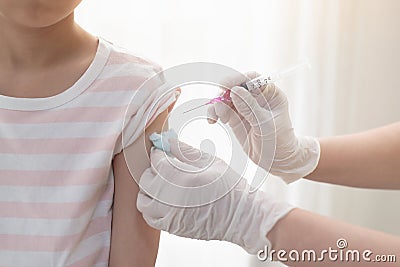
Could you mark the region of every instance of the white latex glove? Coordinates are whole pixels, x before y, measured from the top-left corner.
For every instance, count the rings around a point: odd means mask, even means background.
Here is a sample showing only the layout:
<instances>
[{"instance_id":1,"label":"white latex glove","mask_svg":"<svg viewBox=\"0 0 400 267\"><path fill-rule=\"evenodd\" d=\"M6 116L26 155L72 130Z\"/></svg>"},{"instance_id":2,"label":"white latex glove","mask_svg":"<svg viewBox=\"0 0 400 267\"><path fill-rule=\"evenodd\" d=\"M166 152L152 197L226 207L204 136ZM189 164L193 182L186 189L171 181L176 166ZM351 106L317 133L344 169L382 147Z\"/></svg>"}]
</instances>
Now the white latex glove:
<instances>
[{"instance_id":1,"label":"white latex glove","mask_svg":"<svg viewBox=\"0 0 400 267\"><path fill-rule=\"evenodd\" d=\"M306 176L314 171L318 163L320 154L320 145L316 138L303 136L299 137L295 135L289 115L287 97L277 86L271 84L255 93L251 93L242 87L234 86L244 83L243 77L239 78L234 78L225 84L228 88L232 88L231 92L232 104L229 106L223 103L216 103L210 106L208 110L209 123L215 122L219 119L230 126L245 151L254 162L274 175L281 177L285 182L289 183ZM258 73L252 73L248 75L250 79L257 77ZM272 160L270 158L272 154L271 149L276 146L275 154Z\"/></svg>"},{"instance_id":2,"label":"white latex glove","mask_svg":"<svg viewBox=\"0 0 400 267\"><path fill-rule=\"evenodd\" d=\"M283 202L278 202L268 198L263 191L249 192L249 186L245 180L238 176L225 162L218 158L213 159L210 155L175 140L171 140L171 154L177 158L173 159L160 150L154 148L151 153L152 167L147 169L143 174L140 180L140 189L137 202L138 210L142 212L145 220L151 227L171 233L178 236L204 240L222 240L234 243L245 249L248 253L255 254L261 249L270 244L266 236L280 218L286 215L293 207ZM186 207L180 207L164 204L166 202L180 200L183 206L190 202L192 198L204 200L206 204L199 206ZM179 194L175 191L170 192L170 187L165 184L165 180L186 187ZM224 182L214 184L214 188L193 192L191 188L200 188L215 181L218 178ZM220 192L226 191L222 197L210 203L217 194L207 193L211 191ZM167 198L174 194L174 198Z\"/></svg>"}]
</instances>

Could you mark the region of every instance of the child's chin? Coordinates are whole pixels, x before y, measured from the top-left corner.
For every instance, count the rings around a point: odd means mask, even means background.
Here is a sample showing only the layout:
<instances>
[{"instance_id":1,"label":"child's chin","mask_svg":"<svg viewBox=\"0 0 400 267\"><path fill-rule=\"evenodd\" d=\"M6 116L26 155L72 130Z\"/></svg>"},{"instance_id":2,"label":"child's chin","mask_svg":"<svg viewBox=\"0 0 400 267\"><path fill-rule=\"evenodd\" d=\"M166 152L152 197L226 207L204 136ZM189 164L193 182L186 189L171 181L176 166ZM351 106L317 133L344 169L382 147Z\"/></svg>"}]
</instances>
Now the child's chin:
<instances>
[{"instance_id":1,"label":"child's chin","mask_svg":"<svg viewBox=\"0 0 400 267\"><path fill-rule=\"evenodd\" d=\"M12 18L8 18L9 21L20 26L28 28L45 28L56 24L66 18L65 16L59 16L48 14L50 15L45 15L37 16L33 14L23 14L25 15L17 16Z\"/></svg>"},{"instance_id":2,"label":"child's chin","mask_svg":"<svg viewBox=\"0 0 400 267\"><path fill-rule=\"evenodd\" d=\"M8 0L4 2L0 0L0 11L2 18L14 24L21 26L32 28L39 28L51 26L63 20L73 13L75 8L82 0L21 0L12 1Z\"/></svg>"}]
</instances>

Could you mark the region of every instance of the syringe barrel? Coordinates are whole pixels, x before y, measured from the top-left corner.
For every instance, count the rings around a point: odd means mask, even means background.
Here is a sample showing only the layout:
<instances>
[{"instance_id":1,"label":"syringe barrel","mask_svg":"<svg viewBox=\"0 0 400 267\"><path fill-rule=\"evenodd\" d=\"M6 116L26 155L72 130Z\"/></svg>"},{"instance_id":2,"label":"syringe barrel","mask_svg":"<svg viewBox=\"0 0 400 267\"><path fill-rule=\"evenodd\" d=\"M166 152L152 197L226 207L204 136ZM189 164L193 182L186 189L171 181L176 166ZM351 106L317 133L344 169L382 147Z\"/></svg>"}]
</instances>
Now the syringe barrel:
<instances>
[{"instance_id":1,"label":"syringe barrel","mask_svg":"<svg viewBox=\"0 0 400 267\"><path fill-rule=\"evenodd\" d=\"M285 78L291 75L297 71L303 68L308 67L306 68L311 68L309 61L307 59L295 65L289 67L284 70L274 74L267 76L260 76L253 79L249 81L242 83L241 86L245 88L249 91L251 92L255 90L260 89L268 85L269 84L276 82Z\"/></svg>"},{"instance_id":2,"label":"syringe barrel","mask_svg":"<svg viewBox=\"0 0 400 267\"><path fill-rule=\"evenodd\" d=\"M260 76L244 83L240 85L250 92L260 89L273 82L272 78L269 76Z\"/></svg>"}]
</instances>

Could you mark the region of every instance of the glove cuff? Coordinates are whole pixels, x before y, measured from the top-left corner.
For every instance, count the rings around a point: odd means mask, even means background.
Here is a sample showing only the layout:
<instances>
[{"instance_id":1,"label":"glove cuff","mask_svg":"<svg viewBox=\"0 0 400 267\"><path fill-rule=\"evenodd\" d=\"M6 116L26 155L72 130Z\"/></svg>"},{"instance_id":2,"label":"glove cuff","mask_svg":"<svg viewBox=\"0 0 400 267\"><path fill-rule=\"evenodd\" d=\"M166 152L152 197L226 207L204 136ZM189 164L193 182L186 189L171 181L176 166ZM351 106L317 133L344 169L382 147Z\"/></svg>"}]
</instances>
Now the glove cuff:
<instances>
[{"instance_id":1,"label":"glove cuff","mask_svg":"<svg viewBox=\"0 0 400 267\"><path fill-rule=\"evenodd\" d=\"M279 168L274 168L274 165L271 169L271 172L273 175L281 177L288 184L293 182L308 175L313 172L316 168L318 164L320 157L320 144L318 140L314 137L308 136L298 137L298 142L297 147L295 151L290 158L286 159L285 158L285 162L279 162Z\"/></svg>"},{"instance_id":2,"label":"glove cuff","mask_svg":"<svg viewBox=\"0 0 400 267\"><path fill-rule=\"evenodd\" d=\"M257 190L256 192L250 193L244 199L245 203L242 207L240 219L237 229L237 236L240 236L239 242L234 242L238 244L250 254L256 255L261 250L265 249L266 246L271 248L272 243L268 240L267 235L277 222L291 211L294 207L285 202L279 202L269 198L266 195L262 190Z\"/></svg>"}]
</instances>

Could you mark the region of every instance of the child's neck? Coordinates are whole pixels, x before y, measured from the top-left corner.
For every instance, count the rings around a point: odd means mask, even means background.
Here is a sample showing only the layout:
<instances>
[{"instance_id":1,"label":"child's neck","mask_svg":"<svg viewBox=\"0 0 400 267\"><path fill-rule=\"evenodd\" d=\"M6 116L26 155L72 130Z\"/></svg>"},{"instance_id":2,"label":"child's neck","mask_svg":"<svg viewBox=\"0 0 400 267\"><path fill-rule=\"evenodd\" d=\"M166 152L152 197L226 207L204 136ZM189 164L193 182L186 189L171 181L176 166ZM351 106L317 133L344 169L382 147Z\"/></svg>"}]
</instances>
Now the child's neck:
<instances>
[{"instance_id":1,"label":"child's neck","mask_svg":"<svg viewBox=\"0 0 400 267\"><path fill-rule=\"evenodd\" d=\"M62 59L62 57L69 57L72 52L78 50L89 36L74 22L73 12L72 14L59 22L53 25L43 28L31 28L13 24L0 19L0 63L2 67L19 68L39 67L44 65L48 66Z\"/></svg>"},{"instance_id":2,"label":"child's neck","mask_svg":"<svg viewBox=\"0 0 400 267\"><path fill-rule=\"evenodd\" d=\"M36 98L49 97L60 93L72 86L83 74L89 66L93 59L96 53L97 43L97 38L86 32L75 23L72 15L59 22L54 25L44 28L29 28L16 25L13 25L0 19L0 95L4 95L13 97Z\"/></svg>"}]
</instances>

